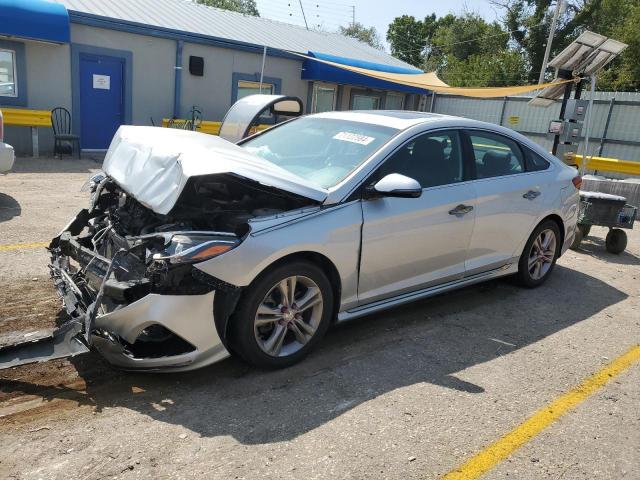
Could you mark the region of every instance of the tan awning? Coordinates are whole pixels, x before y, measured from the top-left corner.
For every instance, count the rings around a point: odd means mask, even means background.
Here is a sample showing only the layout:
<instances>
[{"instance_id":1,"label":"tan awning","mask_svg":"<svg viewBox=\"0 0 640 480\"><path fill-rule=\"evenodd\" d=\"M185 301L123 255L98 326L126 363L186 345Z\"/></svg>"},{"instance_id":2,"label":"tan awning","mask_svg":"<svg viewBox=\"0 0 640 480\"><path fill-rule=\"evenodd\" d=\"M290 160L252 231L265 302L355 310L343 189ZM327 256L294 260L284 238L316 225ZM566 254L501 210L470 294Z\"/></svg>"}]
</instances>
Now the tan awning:
<instances>
[{"instance_id":1,"label":"tan awning","mask_svg":"<svg viewBox=\"0 0 640 480\"><path fill-rule=\"evenodd\" d=\"M393 73L367 69L343 64L301 54L294 52L289 52L307 59L319 62L349 71L370 77L394 83L433 91L438 93L483 98L492 98L510 96L531 92L555 85L571 82L575 80L558 80L554 82L537 85L531 85L504 87L452 87L448 85L439 78L435 72L412 74Z\"/></svg>"}]
</instances>

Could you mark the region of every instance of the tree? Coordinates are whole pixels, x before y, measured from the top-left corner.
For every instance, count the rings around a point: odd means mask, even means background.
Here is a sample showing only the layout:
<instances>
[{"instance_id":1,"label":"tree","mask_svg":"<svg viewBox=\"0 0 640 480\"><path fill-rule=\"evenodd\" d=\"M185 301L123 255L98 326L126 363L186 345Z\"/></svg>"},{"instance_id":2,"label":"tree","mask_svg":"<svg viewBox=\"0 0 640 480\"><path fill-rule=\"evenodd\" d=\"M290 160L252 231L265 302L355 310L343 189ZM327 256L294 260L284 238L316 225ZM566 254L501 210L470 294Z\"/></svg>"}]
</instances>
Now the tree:
<instances>
[{"instance_id":1,"label":"tree","mask_svg":"<svg viewBox=\"0 0 640 480\"><path fill-rule=\"evenodd\" d=\"M389 26L386 37L390 45L392 55L405 62L417 67L421 65L423 60L426 40L426 33L425 23L412 16L406 15L395 18ZM435 20L435 14L433 14L433 20Z\"/></svg>"},{"instance_id":2,"label":"tree","mask_svg":"<svg viewBox=\"0 0 640 480\"><path fill-rule=\"evenodd\" d=\"M557 0L494 0L494 3L505 11L504 26L511 32L511 36L520 50L526 58L529 66L528 78L529 82L537 82L543 59L552 18ZM567 45L589 24L600 9L604 0L564 0L566 4L565 13L560 16L552 45L551 58L558 53ZM637 0L626 0L630 3Z\"/></svg>"},{"instance_id":3,"label":"tree","mask_svg":"<svg viewBox=\"0 0 640 480\"><path fill-rule=\"evenodd\" d=\"M253 16L260 16L255 0L196 0L198 3L209 6L241 13Z\"/></svg>"},{"instance_id":4,"label":"tree","mask_svg":"<svg viewBox=\"0 0 640 480\"><path fill-rule=\"evenodd\" d=\"M488 23L477 14L467 13L461 16L447 15L435 23L436 27L431 43L435 53L452 55L459 60L464 60L473 55L502 52L507 49L509 37L496 22Z\"/></svg>"},{"instance_id":5,"label":"tree","mask_svg":"<svg viewBox=\"0 0 640 480\"><path fill-rule=\"evenodd\" d=\"M355 22L347 27L339 26L339 33L346 36L354 38L371 46L382 51L383 47L379 34L374 27L367 28L359 22Z\"/></svg>"},{"instance_id":6,"label":"tree","mask_svg":"<svg viewBox=\"0 0 640 480\"><path fill-rule=\"evenodd\" d=\"M467 12L459 16L451 14L438 18L433 14L421 21L409 16L398 17L390 25L387 35L393 55L426 71L437 71L446 82L454 86L499 86L521 84L526 77L526 64L521 55L509 48L509 35L497 22L489 23L477 14Z\"/></svg>"},{"instance_id":7,"label":"tree","mask_svg":"<svg viewBox=\"0 0 640 480\"><path fill-rule=\"evenodd\" d=\"M526 79L526 67L525 62L521 54L511 50L506 49L493 53L486 53L472 54L468 58L461 60L452 55L448 55L445 60L445 66L440 73L442 80L453 86L468 87L496 87L522 84Z\"/></svg>"},{"instance_id":8,"label":"tree","mask_svg":"<svg viewBox=\"0 0 640 480\"><path fill-rule=\"evenodd\" d=\"M628 48L615 60L607 67L598 74L597 88L601 90L628 91L640 91L640 35L637 30L640 23L640 3L632 0L604 0L600 9L596 12L587 26L589 29L605 35L628 44Z\"/></svg>"}]
</instances>

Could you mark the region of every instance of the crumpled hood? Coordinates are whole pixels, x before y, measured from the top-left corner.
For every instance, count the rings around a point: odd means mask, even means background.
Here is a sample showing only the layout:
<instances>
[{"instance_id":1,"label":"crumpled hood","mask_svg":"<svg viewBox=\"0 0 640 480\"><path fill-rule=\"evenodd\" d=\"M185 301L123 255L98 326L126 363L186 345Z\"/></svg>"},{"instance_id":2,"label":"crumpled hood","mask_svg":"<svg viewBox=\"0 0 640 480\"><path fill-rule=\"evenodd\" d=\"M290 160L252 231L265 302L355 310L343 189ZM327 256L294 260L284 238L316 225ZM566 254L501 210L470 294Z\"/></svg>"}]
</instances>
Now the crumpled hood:
<instances>
[{"instance_id":1,"label":"crumpled hood","mask_svg":"<svg viewBox=\"0 0 640 480\"><path fill-rule=\"evenodd\" d=\"M189 178L197 176L230 173L319 202L326 200L328 191L305 180L260 157L245 150L241 147L215 136L185 130L140 126L120 126L110 145L103 164L103 170L123 189L141 203L159 214L167 214L175 204Z\"/></svg>"}]
</instances>

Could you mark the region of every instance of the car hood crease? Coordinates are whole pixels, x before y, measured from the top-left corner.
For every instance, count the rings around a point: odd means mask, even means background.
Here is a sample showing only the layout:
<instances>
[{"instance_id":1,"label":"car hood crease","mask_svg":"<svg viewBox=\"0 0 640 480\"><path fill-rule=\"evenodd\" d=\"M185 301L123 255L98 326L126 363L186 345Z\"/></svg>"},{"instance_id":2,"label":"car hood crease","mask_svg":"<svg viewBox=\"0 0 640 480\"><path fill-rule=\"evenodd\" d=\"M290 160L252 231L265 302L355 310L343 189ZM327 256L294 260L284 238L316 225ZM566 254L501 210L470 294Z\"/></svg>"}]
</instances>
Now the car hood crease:
<instances>
[{"instance_id":1,"label":"car hood crease","mask_svg":"<svg viewBox=\"0 0 640 480\"><path fill-rule=\"evenodd\" d=\"M219 174L231 174L257 182L261 184L310 199L316 202L323 202L328 195L328 191L232 143L215 136L183 130L140 126L121 126L115 134L104 160L103 169L119 186L141 203L160 215L169 213L179 198L186 183L192 177Z\"/></svg>"}]
</instances>

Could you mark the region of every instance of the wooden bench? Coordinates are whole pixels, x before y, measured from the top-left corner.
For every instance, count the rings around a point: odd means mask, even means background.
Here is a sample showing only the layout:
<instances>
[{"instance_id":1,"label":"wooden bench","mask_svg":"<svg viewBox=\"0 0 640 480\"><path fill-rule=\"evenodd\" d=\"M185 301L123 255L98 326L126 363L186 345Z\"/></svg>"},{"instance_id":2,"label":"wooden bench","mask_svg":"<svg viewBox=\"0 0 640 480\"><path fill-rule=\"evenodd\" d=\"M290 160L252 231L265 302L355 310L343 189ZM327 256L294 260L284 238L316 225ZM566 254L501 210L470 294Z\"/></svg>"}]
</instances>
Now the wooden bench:
<instances>
[{"instance_id":1,"label":"wooden bench","mask_svg":"<svg viewBox=\"0 0 640 480\"><path fill-rule=\"evenodd\" d=\"M39 146L38 127L44 127L51 128L51 112L47 110L37 110L14 108L4 108L3 106L2 111L5 125L30 127L32 141L33 157L39 157Z\"/></svg>"}]
</instances>

